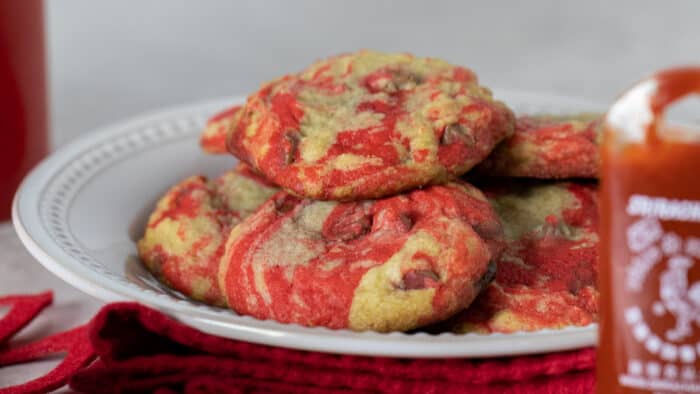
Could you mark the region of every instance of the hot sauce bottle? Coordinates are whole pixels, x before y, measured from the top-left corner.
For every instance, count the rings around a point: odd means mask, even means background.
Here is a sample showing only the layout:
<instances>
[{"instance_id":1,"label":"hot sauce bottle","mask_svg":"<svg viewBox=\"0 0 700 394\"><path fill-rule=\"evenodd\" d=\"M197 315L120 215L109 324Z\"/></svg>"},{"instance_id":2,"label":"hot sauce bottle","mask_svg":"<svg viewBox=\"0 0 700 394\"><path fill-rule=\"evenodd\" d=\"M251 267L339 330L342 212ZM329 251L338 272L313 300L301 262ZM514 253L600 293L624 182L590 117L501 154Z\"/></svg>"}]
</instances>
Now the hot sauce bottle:
<instances>
[{"instance_id":1,"label":"hot sauce bottle","mask_svg":"<svg viewBox=\"0 0 700 394\"><path fill-rule=\"evenodd\" d=\"M46 92L44 23L43 0L0 0L0 170L0 222L9 219L11 203L17 187L24 176L35 164L47 154L49 149Z\"/></svg>"},{"instance_id":2,"label":"hot sauce bottle","mask_svg":"<svg viewBox=\"0 0 700 394\"><path fill-rule=\"evenodd\" d=\"M597 393L700 393L700 125L685 127L670 127L663 119L664 110L669 104L690 94L700 94L700 67L686 67L663 71L641 82L622 95L607 113L602 153L601 195L600 308L599 348L597 362Z\"/></svg>"}]
</instances>

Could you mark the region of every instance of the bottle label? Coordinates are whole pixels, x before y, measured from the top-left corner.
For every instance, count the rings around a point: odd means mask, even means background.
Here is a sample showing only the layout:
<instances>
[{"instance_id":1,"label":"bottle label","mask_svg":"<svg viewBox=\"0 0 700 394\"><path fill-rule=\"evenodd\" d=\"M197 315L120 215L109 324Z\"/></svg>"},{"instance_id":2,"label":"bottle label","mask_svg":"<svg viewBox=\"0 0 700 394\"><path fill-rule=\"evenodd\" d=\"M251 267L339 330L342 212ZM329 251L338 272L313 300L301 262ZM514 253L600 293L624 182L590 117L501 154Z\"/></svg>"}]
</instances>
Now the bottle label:
<instances>
[{"instance_id":1,"label":"bottle label","mask_svg":"<svg viewBox=\"0 0 700 394\"><path fill-rule=\"evenodd\" d=\"M635 342L629 344L627 366L618 377L619 384L626 387L657 392L700 393L700 377L696 371L696 360L700 360L700 277L693 273L696 261L700 261L700 237L682 234L687 223L700 223L700 201L679 200L639 195L631 195L625 211L633 220L627 227L625 236L629 259L625 269L622 293L624 328L628 331L627 340Z\"/></svg>"}]
</instances>

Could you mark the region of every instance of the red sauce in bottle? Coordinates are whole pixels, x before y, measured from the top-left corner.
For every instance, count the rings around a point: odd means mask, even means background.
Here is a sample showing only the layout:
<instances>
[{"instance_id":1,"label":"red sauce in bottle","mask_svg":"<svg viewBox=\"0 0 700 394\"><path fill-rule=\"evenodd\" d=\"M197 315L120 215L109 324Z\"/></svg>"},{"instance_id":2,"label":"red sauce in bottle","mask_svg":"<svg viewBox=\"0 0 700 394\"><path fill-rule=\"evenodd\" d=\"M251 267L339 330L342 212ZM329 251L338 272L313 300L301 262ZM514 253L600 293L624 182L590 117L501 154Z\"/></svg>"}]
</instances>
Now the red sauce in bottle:
<instances>
[{"instance_id":1,"label":"red sauce in bottle","mask_svg":"<svg viewBox=\"0 0 700 394\"><path fill-rule=\"evenodd\" d=\"M602 155L601 210L601 243L599 278L601 294L601 316L597 374L597 393L700 393L700 131L663 125L661 117L666 106L687 94L700 93L700 67L687 67L664 71L642 82L623 95L607 114Z\"/></svg>"},{"instance_id":2,"label":"red sauce in bottle","mask_svg":"<svg viewBox=\"0 0 700 394\"><path fill-rule=\"evenodd\" d=\"M0 124L2 128L0 135L0 221L9 219L12 199L16 189L22 178L48 151L45 75L45 58L43 4L42 0L29 0L13 1L0 1Z\"/></svg>"}]
</instances>

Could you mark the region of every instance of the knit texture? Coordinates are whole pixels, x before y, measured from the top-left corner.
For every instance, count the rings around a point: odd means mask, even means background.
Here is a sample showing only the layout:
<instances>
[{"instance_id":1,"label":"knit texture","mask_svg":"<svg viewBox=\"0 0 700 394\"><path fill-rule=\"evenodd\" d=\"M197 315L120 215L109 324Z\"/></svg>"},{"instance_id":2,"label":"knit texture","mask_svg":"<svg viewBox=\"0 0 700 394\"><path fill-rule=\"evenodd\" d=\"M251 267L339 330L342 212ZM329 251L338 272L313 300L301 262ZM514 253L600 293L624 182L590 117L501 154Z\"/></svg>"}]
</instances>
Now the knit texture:
<instances>
[{"instance_id":1,"label":"knit texture","mask_svg":"<svg viewBox=\"0 0 700 394\"><path fill-rule=\"evenodd\" d=\"M0 390L1 394L39 392L57 388L68 380L72 389L81 392L119 393L124 392L191 393L519 393L592 393L594 385L595 354L592 348L575 351L533 356L491 359L404 359L339 355L285 349L259 345L212 336L193 329L157 311L135 303L114 303L104 307L89 324L24 346L0 348L0 366L33 360L61 351L68 352L64 361L46 376L26 384ZM16 306L0 323L0 332L5 332L5 325L24 317ZM6 321L15 312L18 316ZM91 363L94 355L98 359Z\"/></svg>"}]
</instances>

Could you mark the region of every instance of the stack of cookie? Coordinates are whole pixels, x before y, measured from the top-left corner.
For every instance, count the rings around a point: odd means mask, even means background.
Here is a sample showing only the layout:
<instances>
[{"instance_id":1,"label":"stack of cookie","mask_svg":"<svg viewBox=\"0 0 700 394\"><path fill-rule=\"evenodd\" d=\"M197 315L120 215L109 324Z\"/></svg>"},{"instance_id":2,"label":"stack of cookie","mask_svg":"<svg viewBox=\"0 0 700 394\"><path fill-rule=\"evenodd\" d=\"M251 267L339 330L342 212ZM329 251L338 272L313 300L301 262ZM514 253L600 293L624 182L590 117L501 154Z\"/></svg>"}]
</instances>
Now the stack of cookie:
<instances>
[{"instance_id":1,"label":"stack of cookie","mask_svg":"<svg viewBox=\"0 0 700 394\"><path fill-rule=\"evenodd\" d=\"M504 225L505 247L498 261L497 277L472 306L438 328L459 333L474 332L481 333L527 331L589 325L598 319L597 263L598 259L598 225L597 178L599 162L598 146L602 133L601 114L573 114L564 116L522 115L517 118L515 134L499 146L475 171L478 176L477 185L485 192Z\"/></svg>"},{"instance_id":2,"label":"stack of cookie","mask_svg":"<svg viewBox=\"0 0 700 394\"><path fill-rule=\"evenodd\" d=\"M303 71L267 83L242 106L228 109L210 120L200 142L209 153L233 153L241 163L216 180L192 177L173 187L158 203L138 247L145 265L164 283L192 298L262 319L312 326L382 331L407 331L427 326L457 331L508 331L588 323L595 318L596 211L594 186L584 183L551 183L544 181L515 181L513 177L555 178L594 177L597 171L596 123L592 119L516 118L503 102L496 101L470 70L441 61L407 55L362 51L319 61Z\"/></svg>"}]
</instances>

